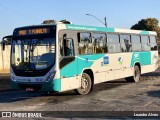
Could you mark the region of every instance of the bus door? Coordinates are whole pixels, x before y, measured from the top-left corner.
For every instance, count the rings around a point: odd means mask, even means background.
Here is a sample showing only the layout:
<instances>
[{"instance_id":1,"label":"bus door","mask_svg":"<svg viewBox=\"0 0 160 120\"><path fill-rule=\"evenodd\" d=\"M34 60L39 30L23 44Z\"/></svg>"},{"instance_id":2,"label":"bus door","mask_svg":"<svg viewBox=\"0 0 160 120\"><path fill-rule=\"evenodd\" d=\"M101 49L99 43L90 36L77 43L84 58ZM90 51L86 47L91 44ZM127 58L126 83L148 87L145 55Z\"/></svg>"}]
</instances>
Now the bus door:
<instances>
[{"instance_id":1,"label":"bus door","mask_svg":"<svg viewBox=\"0 0 160 120\"><path fill-rule=\"evenodd\" d=\"M77 77L78 73L77 64L75 57L75 53L74 42L73 38L69 37L71 38L64 37L66 36L64 35L60 42L60 65L59 63L60 71L61 85L61 89L62 91L77 88L79 87L79 82Z\"/></svg>"}]
</instances>

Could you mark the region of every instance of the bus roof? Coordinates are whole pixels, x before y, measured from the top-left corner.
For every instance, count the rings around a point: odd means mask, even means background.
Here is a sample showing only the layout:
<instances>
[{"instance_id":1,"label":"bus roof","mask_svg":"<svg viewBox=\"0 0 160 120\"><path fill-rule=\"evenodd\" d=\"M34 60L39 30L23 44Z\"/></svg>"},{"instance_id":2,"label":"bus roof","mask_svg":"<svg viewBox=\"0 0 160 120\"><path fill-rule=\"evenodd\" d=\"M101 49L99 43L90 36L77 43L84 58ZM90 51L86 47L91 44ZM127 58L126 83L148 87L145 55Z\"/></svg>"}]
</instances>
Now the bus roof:
<instances>
[{"instance_id":1,"label":"bus roof","mask_svg":"<svg viewBox=\"0 0 160 120\"><path fill-rule=\"evenodd\" d=\"M154 31L137 30L126 29L114 28L103 27L91 26L78 25L72 24L66 24L59 22L57 23L47 24L43 24L37 25L27 26L16 28L17 29L25 29L25 28L27 29L29 27L33 27L48 26L55 26L55 25L59 26L59 28L60 30L62 25L63 26L62 29L75 30L89 31L93 31L94 33L94 31L101 32L110 32L115 33L113 32L120 33L125 33L123 34L127 33L134 34L149 35L156 35L158 34Z\"/></svg>"},{"instance_id":2,"label":"bus roof","mask_svg":"<svg viewBox=\"0 0 160 120\"><path fill-rule=\"evenodd\" d=\"M156 32L152 31L147 31L137 30L125 29L113 28L103 27L89 26L78 25L70 24L66 24L66 28L70 30L81 30L92 31L105 32L109 32L124 33L136 34L147 35L157 35Z\"/></svg>"}]
</instances>

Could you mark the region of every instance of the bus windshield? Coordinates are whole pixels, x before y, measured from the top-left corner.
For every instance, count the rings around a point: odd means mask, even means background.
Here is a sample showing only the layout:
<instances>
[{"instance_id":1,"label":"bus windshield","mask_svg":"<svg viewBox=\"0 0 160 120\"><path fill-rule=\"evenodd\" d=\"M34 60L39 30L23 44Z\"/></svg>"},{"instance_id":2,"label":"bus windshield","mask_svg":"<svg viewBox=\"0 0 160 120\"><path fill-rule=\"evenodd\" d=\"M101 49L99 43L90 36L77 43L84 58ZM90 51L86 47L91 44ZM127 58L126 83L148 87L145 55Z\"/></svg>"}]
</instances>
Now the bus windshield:
<instances>
[{"instance_id":1,"label":"bus windshield","mask_svg":"<svg viewBox=\"0 0 160 120\"><path fill-rule=\"evenodd\" d=\"M11 60L11 64L13 68L17 70L34 71L43 70L53 66L55 62L55 38L53 37L49 37L51 38L47 38L25 39L18 39L12 40L12 45Z\"/></svg>"}]
</instances>

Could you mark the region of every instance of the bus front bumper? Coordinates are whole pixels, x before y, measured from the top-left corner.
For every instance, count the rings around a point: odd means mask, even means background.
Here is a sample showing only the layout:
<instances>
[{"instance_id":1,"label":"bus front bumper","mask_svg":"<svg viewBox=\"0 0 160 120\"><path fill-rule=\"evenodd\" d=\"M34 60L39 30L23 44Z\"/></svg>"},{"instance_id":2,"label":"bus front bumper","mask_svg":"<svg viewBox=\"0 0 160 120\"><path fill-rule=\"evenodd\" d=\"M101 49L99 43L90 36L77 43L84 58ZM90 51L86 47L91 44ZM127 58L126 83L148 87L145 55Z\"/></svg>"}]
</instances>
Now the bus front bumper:
<instances>
[{"instance_id":1,"label":"bus front bumper","mask_svg":"<svg viewBox=\"0 0 160 120\"><path fill-rule=\"evenodd\" d=\"M23 90L32 89L34 91L51 91L60 92L61 90L61 83L60 79L56 79L49 82L41 82L37 83L33 82L20 82L12 81L11 79L11 85L12 89L17 90Z\"/></svg>"}]
</instances>

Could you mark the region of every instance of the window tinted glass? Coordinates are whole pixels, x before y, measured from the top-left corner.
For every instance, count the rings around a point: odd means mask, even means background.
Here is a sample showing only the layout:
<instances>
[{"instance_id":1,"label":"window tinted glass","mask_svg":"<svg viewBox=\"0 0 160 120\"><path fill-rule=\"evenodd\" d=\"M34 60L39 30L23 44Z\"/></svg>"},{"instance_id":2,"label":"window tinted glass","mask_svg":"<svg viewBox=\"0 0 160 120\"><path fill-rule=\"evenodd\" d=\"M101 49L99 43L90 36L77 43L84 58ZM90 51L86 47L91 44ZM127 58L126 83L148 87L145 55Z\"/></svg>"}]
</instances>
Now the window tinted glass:
<instances>
[{"instance_id":1,"label":"window tinted glass","mask_svg":"<svg viewBox=\"0 0 160 120\"><path fill-rule=\"evenodd\" d=\"M92 42L91 35L90 33L80 33L80 38L78 39L81 39L77 41L79 41L79 54L93 54L94 51Z\"/></svg>"},{"instance_id":2,"label":"window tinted glass","mask_svg":"<svg viewBox=\"0 0 160 120\"><path fill-rule=\"evenodd\" d=\"M119 35L115 34L108 34L107 37L107 42L110 43L119 43Z\"/></svg>"},{"instance_id":3,"label":"window tinted glass","mask_svg":"<svg viewBox=\"0 0 160 120\"><path fill-rule=\"evenodd\" d=\"M132 51L141 51L141 47L140 36L136 35L131 35L132 45Z\"/></svg>"},{"instance_id":4,"label":"window tinted glass","mask_svg":"<svg viewBox=\"0 0 160 120\"><path fill-rule=\"evenodd\" d=\"M151 50L157 50L157 48L156 37L154 36L150 36L150 40Z\"/></svg>"},{"instance_id":5,"label":"window tinted glass","mask_svg":"<svg viewBox=\"0 0 160 120\"><path fill-rule=\"evenodd\" d=\"M147 36L141 36L141 39L142 43L149 43L149 37Z\"/></svg>"},{"instance_id":6,"label":"window tinted glass","mask_svg":"<svg viewBox=\"0 0 160 120\"><path fill-rule=\"evenodd\" d=\"M142 46L142 51L150 51L151 47L150 49L149 37L147 36L141 36Z\"/></svg>"},{"instance_id":7,"label":"window tinted glass","mask_svg":"<svg viewBox=\"0 0 160 120\"><path fill-rule=\"evenodd\" d=\"M86 44L91 43L91 37L90 33L80 33L80 42Z\"/></svg>"},{"instance_id":8,"label":"window tinted glass","mask_svg":"<svg viewBox=\"0 0 160 120\"><path fill-rule=\"evenodd\" d=\"M132 44L136 43L140 43L140 36L136 35L133 35L131 36L132 40Z\"/></svg>"},{"instance_id":9,"label":"window tinted glass","mask_svg":"<svg viewBox=\"0 0 160 120\"><path fill-rule=\"evenodd\" d=\"M131 52L131 48L130 35L120 35L121 51L124 52Z\"/></svg>"},{"instance_id":10,"label":"window tinted glass","mask_svg":"<svg viewBox=\"0 0 160 120\"><path fill-rule=\"evenodd\" d=\"M117 53L121 52L120 48L120 44L108 44L108 51L111 53Z\"/></svg>"},{"instance_id":11,"label":"window tinted glass","mask_svg":"<svg viewBox=\"0 0 160 120\"><path fill-rule=\"evenodd\" d=\"M150 43L156 43L156 37L154 36L150 36Z\"/></svg>"},{"instance_id":12,"label":"window tinted glass","mask_svg":"<svg viewBox=\"0 0 160 120\"><path fill-rule=\"evenodd\" d=\"M97 53L104 53L108 52L107 47L106 39L106 35L104 34L98 34L94 33L93 36L94 52Z\"/></svg>"},{"instance_id":13,"label":"window tinted glass","mask_svg":"<svg viewBox=\"0 0 160 120\"><path fill-rule=\"evenodd\" d=\"M120 47L119 39L119 35L115 34L107 34L108 47L108 51L111 53L116 53L121 52Z\"/></svg>"}]
</instances>

